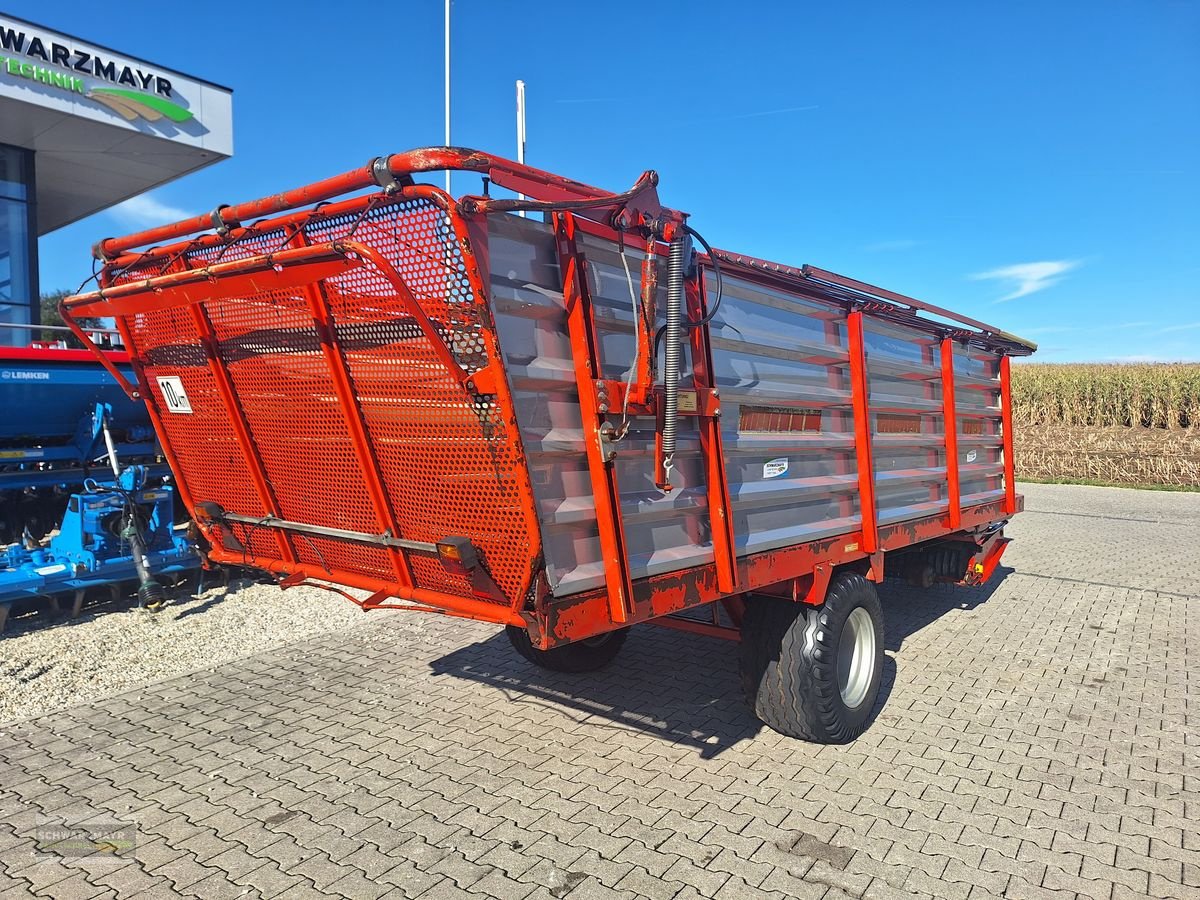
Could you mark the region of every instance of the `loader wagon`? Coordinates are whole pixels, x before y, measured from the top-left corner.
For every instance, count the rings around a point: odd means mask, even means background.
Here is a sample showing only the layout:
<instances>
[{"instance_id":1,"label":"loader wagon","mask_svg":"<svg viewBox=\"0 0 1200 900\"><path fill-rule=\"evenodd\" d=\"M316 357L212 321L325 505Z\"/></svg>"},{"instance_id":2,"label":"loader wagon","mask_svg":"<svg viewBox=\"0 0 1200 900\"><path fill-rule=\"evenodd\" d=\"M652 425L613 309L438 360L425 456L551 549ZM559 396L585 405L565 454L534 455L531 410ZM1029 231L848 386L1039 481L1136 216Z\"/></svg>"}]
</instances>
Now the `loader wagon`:
<instances>
[{"instance_id":1,"label":"loader wagon","mask_svg":"<svg viewBox=\"0 0 1200 900\"><path fill-rule=\"evenodd\" d=\"M391 155L326 181L96 245L100 288L63 301L64 320L113 316L132 357L134 381L96 354L132 398L144 400L187 507L208 543L207 560L275 572L283 588L308 581L338 590L365 608L424 610L501 624L521 656L548 669L582 673L612 662L632 625L648 621L740 641L743 682L756 715L783 734L821 742L845 742L866 728L878 695L885 637L875 585L891 574L919 582L981 583L990 577L1005 550L1004 523L1023 506L1014 486L1008 363L1035 346L974 319L814 267L796 268L709 247L684 213L660 205L653 171L622 193L604 191L475 150L430 148ZM431 183L443 169L471 173L475 193L457 198Z\"/></svg>"}]
</instances>

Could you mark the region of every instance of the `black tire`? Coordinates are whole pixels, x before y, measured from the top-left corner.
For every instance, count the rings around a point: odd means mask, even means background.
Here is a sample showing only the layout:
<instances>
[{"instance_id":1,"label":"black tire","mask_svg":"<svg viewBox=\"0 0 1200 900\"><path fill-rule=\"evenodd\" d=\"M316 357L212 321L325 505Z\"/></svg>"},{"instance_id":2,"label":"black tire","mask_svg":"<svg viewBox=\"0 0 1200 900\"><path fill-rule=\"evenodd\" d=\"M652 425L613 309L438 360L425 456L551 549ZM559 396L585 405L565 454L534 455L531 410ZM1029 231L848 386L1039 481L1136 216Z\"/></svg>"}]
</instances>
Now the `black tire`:
<instances>
[{"instance_id":1,"label":"black tire","mask_svg":"<svg viewBox=\"0 0 1200 900\"><path fill-rule=\"evenodd\" d=\"M623 628L580 641L544 650L534 647L526 629L506 625L506 633L513 646L522 657L540 667L558 672L581 673L598 670L609 664L616 657L627 637L628 630Z\"/></svg>"},{"instance_id":2,"label":"black tire","mask_svg":"<svg viewBox=\"0 0 1200 900\"><path fill-rule=\"evenodd\" d=\"M785 735L819 743L847 743L865 731L878 695L884 659L883 613L874 585L859 574L848 571L834 574L821 607L812 607L789 600L759 595L747 598L742 630L741 668L744 691L755 714L764 724ZM851 642L857 633L867 643L873 631L873 648L857 644L859 665L847 676L851 706L844 700L839 677L839 663L845 666L856 654L843 652L842 636L855 609L865 610L869 623L858 614L848 636ZM872 667L868 673L863 667L869 663Z\"/></svg>"}]
</instances>

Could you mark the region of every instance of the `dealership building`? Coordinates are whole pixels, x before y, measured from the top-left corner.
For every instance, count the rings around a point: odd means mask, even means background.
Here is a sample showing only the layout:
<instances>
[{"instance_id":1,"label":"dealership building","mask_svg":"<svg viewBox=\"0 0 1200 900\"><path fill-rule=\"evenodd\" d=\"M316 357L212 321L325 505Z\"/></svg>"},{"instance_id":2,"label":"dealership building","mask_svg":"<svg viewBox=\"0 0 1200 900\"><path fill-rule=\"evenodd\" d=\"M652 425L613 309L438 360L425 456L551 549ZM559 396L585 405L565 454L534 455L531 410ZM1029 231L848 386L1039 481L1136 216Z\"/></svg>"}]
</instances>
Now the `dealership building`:
<instances>
[{"instance_id":1,"label":"dealership building","mask_svg":"<svg viewBox=\"0 0 1200 900\"><path fill-rule=\"evenodd\" d=\"M37 324L39 312L38 237L232 155L232 91L226 88L91 42L0 13L0 325ZM27 330L0 326L0 344L23 344L30 338Z\"/></svg>"}]
</instances>

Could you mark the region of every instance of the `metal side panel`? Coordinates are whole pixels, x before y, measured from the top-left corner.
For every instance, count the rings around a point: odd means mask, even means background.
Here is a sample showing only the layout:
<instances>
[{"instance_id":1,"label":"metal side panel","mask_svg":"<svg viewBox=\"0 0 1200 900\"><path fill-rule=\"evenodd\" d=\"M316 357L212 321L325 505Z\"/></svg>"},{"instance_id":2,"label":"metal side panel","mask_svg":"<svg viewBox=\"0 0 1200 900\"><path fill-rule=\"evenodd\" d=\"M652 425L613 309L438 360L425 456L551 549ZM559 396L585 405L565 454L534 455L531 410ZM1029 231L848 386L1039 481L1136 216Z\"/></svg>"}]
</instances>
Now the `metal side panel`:
<instances>
[{"instance_id":1,"label":"metal side panel","mask_svg":"<svg viewBox=\"0 0 1200 900\"><path fill-rule=\"evenodd\" d=\"M960 487L963 506L988 502L1003 496L1003 446L999 357L983 350L956 347L954 357L955 377L955 404L958 423L958 444L960 468Z\"/></svg>"},{"instance_id":2,"label":"metal side panel","mask_svg":"<svg viewBox=\"0 0 1200 900\"><path fill-rule=\"evenodd\" d=\"M949 507L939 339L934 336L867 317L864 332L868 378L876 499L880 526L914 518L944 513Z\"/></svg>"},{"instance_id":3,"label":"metal side panel","mask_svg":"<svg viewBox=\"0 0 1200 900\"><path fill-rule=\"evenodd\" d=\"M860 521L845 317L842 310L729 276L725 278L723 303L711 326L712 352L722 411L722 434L737 553L741 556L858 530ZM708 297L713 297L715 285L710 275L707 282Z\"/></svg>"},{"instance_id":4,"label":"metal side panel","mask_svg":"<svg viewBox=\"0 0 1200 900\"><path fill-rule=\"evenodd\" d=\"M600 587L604 581L591 480L586 460L581 418L554 240L550 226L530 218L495 216L488 219L492 301L500 344L514 395L514 406L530 469L551 588L557 597ZM653 477L655 422L648 418L633 418L627 439L618 444L617 473L631 578L636 579L710 562L714 557L709 529L704 475L695 423L682 421L670 495L656 489ZM615 244L582 234L579 247L586 254L604 378L625 379L633 358L633 311L626 274ZM626 253L635 293L640 290L641 253L631 248ZM690 384L691 364L685 349L681 381ZM664 288L660 290L659 309L665 308Z\"/></svg>"}]
</instances>

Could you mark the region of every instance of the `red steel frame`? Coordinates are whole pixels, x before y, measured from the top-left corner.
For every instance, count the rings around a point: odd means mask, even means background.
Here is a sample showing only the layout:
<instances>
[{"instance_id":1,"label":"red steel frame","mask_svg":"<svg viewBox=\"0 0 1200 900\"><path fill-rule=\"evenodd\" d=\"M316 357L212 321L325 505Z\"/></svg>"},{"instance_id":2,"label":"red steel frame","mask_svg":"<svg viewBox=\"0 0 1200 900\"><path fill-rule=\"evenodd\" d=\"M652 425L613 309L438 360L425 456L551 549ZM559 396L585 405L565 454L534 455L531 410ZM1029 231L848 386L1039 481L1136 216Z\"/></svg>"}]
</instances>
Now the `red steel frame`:
<instances>
[{"instance_id":1,"label":"red steel frame","mask_svg":"<svg viewBox=\"0 0 1200 900\"><path fill-rule=\"evenodd\" d=\"M849 313L847 318L850 366L861 518L861 549L868 555L873 554L880 548L876 520L875 475L872 453L872 434L869 405L869 388L862 311L855 309Z\"/></svg>"},{"instance_id":2,"label":"red steel frame","mask_svg":"<svg viewBox=\"0 0 1200 900\"><path fill-rule=\"evenodd\" d=\"M600 431L600 426L607 408L602 409L594 385L601 368L586 270L586 261L577 247L575 217L569 213L555 213L553 220L564 287L564 302L575 370L589 472L591 477L601 552L605 569L609 617L613 623L622 624L628 621L632 592L620 505L620 496L615 469L606 458Z\"/></svg>"},{"instance_id":3,"label":"red steel frame","mask_svg":"<svg viewBox=\"0 0 1200 900\"><path fill-rule=\"evenodd\" d=\"M132 359L138 385L129 384L75 322L73 316L115 315L125 346L134 347L124 315L189 302L218 389L264 510L275 517L279 511L211 329L197 302L217 295L235 297L288 287L303 287L335 391L380 529L396 535L396 524L340 348L331 327L322 279L368 262L386 276L424 331L434 333L427 316L384 257L360 241L308 247L301 241L274 253L114 286L112 273L150 258L168 259L200 246L216 246L252 235L260 228L298 228L313 211L292 212L246 228L241 221L321 203L324 216L362 210L372 196L325 203L335 196L375 185L387 196L431 198L450 213L478 304L488 303L469 241L477 218L515 208L515 202L475 196L456 202L434 186L414 184L410 176L439 169L466 169L528 196L553 216L606 576L606 588L564 598L552 598L541 585L531 607L519 596L509 606L417 588L405 555L391 548L395 582L303 564L283 529L275 529L281 559L251 558L253 564L284 576L283 584L329 579L373 592L361 606L428 610L528 628L538 646L549 647L649 619L700 633L730 636L714 614L712 623L663 618L682 610L721 600L735 626L741 621L741 595L748 591L779 592L801 602L820 604L835 566L859 565L875 579L882 578L882 552L954 535L971 538L1021 509L1013 478L1009 354L1027 353L1033 346L983 323L819 269L800 270L715 250L723 269L845 306L862 521L860 532L737 558L721 442L719 393L714 384L708 326L690 329L696 406L705 465L714 549L714 563L630 582L616 479L600 433L608 411L624 401L625 383L602 380L584 258L575 236L579 230L647 250L643 270L643 321L634 325L643 340L652 341L655 259L684 217L657 204L654 173L645 173L630 192L613 194L476 151L435 147L394 155L313 185L122 238L100 241L94 253L106 263L99 292L66 299L61 307L66 322L133 397L147 399L151 418L189 509L198 507L171 446L139 358ZM877 524L864 322L866 313L941 333L950 513L881 527ZM985 344L1000 353L1005 477L1004 499L960 509L952 339ZM498 354L469 380L440 340L429 341L459 383L511 399ZM653 386L653 365L647 352L628 400L633 414L654 413L662 389ZM988 576L998 563L1006 542L994 531L972 564L975 578ZM688 283L689 316L705 310L704 272L712 262L702 256L699 274ZM243 562L246 554L224 547L220 526L200 520L212 539L214 561ZM522 454L519 460L526 518L537 520ZM211 227L220 232L140 253L135 248L194 235ZM966 329L919 317L920 310L955 321Z\"/></svg>"},{"instance_id":4,"label":"red steel frame","mask_svg":"<svg viewBox=\"0 0 1200 900\"><path fill-rule=\"evenodd\" d=\"M955 392L954 357L954 346L951 338L947 337L942 339L940 346L941 358L943 401L943 409L948 491L948 523L950 528L957 530L961 523L961 509L959 460L957 438L957 412Z\"/></svg>"}]
</instances>

